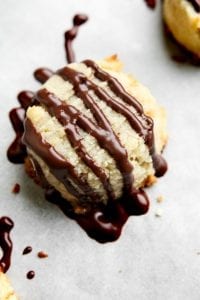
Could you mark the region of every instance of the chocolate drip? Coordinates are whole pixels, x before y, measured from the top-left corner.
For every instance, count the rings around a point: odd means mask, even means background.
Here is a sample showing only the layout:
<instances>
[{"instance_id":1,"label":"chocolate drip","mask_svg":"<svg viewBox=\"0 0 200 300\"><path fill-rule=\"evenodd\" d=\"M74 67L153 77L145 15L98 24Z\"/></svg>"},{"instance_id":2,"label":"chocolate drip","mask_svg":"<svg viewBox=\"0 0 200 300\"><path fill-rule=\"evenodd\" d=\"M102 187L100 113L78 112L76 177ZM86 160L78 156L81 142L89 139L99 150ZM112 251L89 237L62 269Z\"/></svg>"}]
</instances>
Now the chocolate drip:
<instances>
[{"instance_id":1,"label":"chocolate drip","mask_svg":"<svg viewBox=\"0 0 200 300\"><path fill-rule=\"evenodd\" d=\"M7 217L3 217L1 218L0 219L0 247L2 251L2 256L0 260L0 270L4 272L4 273L9 269L11 261L12 246L12 242L10 238L10 232L14 225L13 221L9 218Z\"/></svg>"},{"instance_id":2,"label":"chocolate drip","mask_svg":"<svg viewBox=\"0 0 200 300\"><path fill-rule=\"evenodd\" d=\"M155 170L155 175L156 177L160 177L164 175L166 172L168 168L167 162L165 160L161 155L154 153L152 159L153 157L153 163Z\"/></svg>"},{"instance_id":3,"label":"chocolate drip","mask_svg":"<svg viewBox=\"0 0 200 300\"><path fill-rule=\"evenodd\" d=\"M63 212L67 216L76 221L87 234L92 238L101 243L104 243L114 241L118 239L121 233L123 226L126 222L128 220L129 216L136 215L136 216L145 214L149 208L149 201L145 193L141 190L137 190L137 191L133 189L131 195L125 194L121 198L116 201L109 202L107 206L100 204L96 207L92 206L90 210L86 210L84 214L78 214L74 212L74 210L68 201L61 197L60 193L50 186L49 185L44 176L41 168L35 160L31 160L32 166L34 170L36 176L42 184L46 191L45 195L47 200L52 203L58 206Z\"/></svg>"},{"instance_id":4,"label":"chocolate drip","mask_svg":"<svg viewBox=\"0 0 200 300\"><path fill-rule=\"evenodd\" d=\"M16 136L14 140L8 149L7 154L8 159L13 163L23 163L26 156L26 147L22 144L21 139L22 136L24 131L23 126L23 121L25 116L25 112L23 108L15 108L10 111L9 116L15 132L16 134Z\"/></svg>"},{"instance_id":5,"label":"chocolate drip","mask_svg":"<svg viewBox=\"0 0 200 300\"><path fill-rule=\"evenodd\" d=\"M152 8L153 10L156 6L156 0L145 0L146 3L148 7Z\"/></svg>"},{"instance_id":6,"label":"chocolate drip","mask_svg":"<svg viewBox=\"0 0 200 300\"><path fill-rule=\"evenodd\" d=\"M115 160L118 167L122 174L124 183L124 187L126 191L131 191L133 183L133 165L129 162L127 152L125 148L121 144L117 136L113 131L110 123L100 108L92 97L89 92L91 87L91 83L85 75L67 67L66 67L58 71L58 74L65 80L67 80L73 85L76 96L82 99L86 107L91 110L92 113L97 122L99 127L107 132L103 139L104 146L100 145L101 147L106 148L111 155ZM92 88L96 90L99 88L96 86Z\"/></svg>"},{"instance_id":7,"label":"chocolate drip","mask_svg":"<svg viewBox=\"0 0 200 300\"><path fill-rule=\"evenodd\" d=\"M72 45L73 40L75 39L78 33L79 27L83 24L88 20L88 17L86 15L82 14L78 14L74 16L73 21L73 27L69 30L65 32L65 46L67 62L70 63L74 62L75 60L75 54Z\"/></svg>"},{"instance_id":8,"label":"chocolate drip","mask_svg":"<svg viewBox=\"0 0 200 300\"><path fill-rule=\"evenodd\" d=\"M24 132L24 128L23 124L25 116L25 111L31 104L33 100L34 94L33 92L28 91L24 91L19 93L18 98L19 104L20 102L21 107L15 108L10 111L9 116L14 130L16 134L16 136L14 140L7 150L7 156L10 161L17 164L19 163L23 163L25 158L27 155L26 148L24 144L22 143L21 139Z\"/></svg>"},{"instance_id":9,"label":"chocolate drip","mask_svg":"<svg viewBox=\"0 0 200 300\"><path fill-rule=\"evenodd\" d=\"M82 138L80 134L79 129L76 123L80 115L80 111L74 110L72 106L69 106L65 103L59 100L56 96L49 92L45 89L38 91L37 100L41 103L45 105L47 109L51 116L55 116L58 120L64 127L69 140L74 149L79 156L101 181L107 193L109 199L114 199L114 193L108 177L102 168L98 166L92 158L87 152L82 142Z\"/></svg>"},{"instance_id":10,"label":"chocolate drip","mask_svg":"<svg viewBox=\"0 0 200 300\"><path fill-rule=\"evenodd\" d=\"M195 11L199 13L200 11L200 0L186 0L192 4L195 10Z\"/></svg>"},{"instance_id":11,"label":"chocolate drip","mask_svg":"<svg viewBox=\"0 0 200 300\"><path fill-rule=\"evenodd\" d=\"M53 71L47 68L38 68L40 69L36 69L34 72L34 78L41 83L44 84L54 73Z\"/></svg>"},{"instance_id":12,"label":"chocolate drip","mask_svg":"<svg viewBox=\"0 0 200 300\"><path fill-rule=\"evenodd\" d=\"M48 143L43 139L40 133L36 131L33 125L29 119L26 119L24 124L25 126L25 130L23 138L23 142L42 158L49 167L51 172L58 180L62 182L70 193L79 198L80 201L84 201L87 197L92 200L97 202L98 196L91 188L83 177L84 176L78 176L73 165L67 160L63 157ZM80 192L76 189L75 189L71 183L71 180L77 185L80 190Z\"/></svg>"},{"instance_id":13,"label":"chocolate drip","mask_svg":"<svg viewBox=\"0 0 200 300\"><path fill-rule=\"evenodd\" d=\"M68 202L60 196L59 192L52 188L46 189L46 199L51 202L59 206L65 215L75 220L88 235L92 238L101 243L111 242L116 240L120 237L123 226L131 215L140 215L144 214L148 211L149 205L149 201L146 195L142 190L134 191L132 195L128 196L129 195L125 196L117 201L110 202L107 206L98 206L98 208L93 208L85 214L76 214Z\"/></svg>"}]
</instances>

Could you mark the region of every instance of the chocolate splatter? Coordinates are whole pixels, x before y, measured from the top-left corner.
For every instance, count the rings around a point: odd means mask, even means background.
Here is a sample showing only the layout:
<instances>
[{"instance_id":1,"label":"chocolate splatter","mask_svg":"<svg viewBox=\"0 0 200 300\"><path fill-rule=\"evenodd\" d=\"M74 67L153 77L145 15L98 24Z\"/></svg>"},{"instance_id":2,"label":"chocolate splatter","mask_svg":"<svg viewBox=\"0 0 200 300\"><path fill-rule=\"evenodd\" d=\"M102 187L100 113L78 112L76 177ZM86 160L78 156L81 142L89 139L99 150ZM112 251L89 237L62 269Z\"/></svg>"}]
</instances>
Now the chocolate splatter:
<instances>
[{"instance_id":1,"label":"chocolate splatter","mask_svg":"<svg viewBox=\"0 0 200 300\"><path fill-rule=\"evenodd\" d=\"M25 255L26 255L32 252L32 247L31 246L27 246L23 251L22 254Z\"/></svg>"},{"instance_id":2,"label":"chocolate splatter","mask_svg":"<svg viewBox=\"0 0 200 300\"><path fill-rule=\"evenodd\" d=\"M35 272L32 270L30 271L26 274L27 279L31 280L32 279L35 277Z\"/></svg>"}]
</instances>

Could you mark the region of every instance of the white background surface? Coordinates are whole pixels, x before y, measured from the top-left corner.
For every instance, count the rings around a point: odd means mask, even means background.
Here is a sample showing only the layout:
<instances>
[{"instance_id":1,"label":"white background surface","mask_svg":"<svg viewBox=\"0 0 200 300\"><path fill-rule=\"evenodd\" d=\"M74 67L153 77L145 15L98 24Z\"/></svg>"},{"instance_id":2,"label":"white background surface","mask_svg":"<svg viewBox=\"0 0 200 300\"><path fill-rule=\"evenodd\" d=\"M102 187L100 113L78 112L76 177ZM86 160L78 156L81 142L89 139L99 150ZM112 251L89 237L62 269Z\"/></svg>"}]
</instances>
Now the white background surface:
<instances>
[{"instance_id":1,"label":"white background surface","mask_svg":"<svg viewBox=\"0 0 200 300\"><path fill-rule=\"evenodd\" d=\"M200 103L199 68L188 65L178 65L170 59L162 37L160 6L153 12L147 8L142 0L32 0L0 0L0 7L0 138L1 142L0 153L0 187L1 191L0 204L0 215L9 215L15 222L12 238L14 242L12 265L8 273L21 300L112 299L161 300L170 299L193 300L200 299L200 255L196 255L200 250L200 116ZM32 77L33 70L41 66L46 66L56 70L65 64L65 58L63 44L63 32L71 26L71 17L78 12L89 14L91 20L82 27L75 45L78 61L87 58L98 59L117 52L125 64L126 70L130 71L141 81L149 87L157 99L168 110L168 124L170 139L165 154L169 164L169 172L149 192L152 202L149 214L142 217L131 217L125 226L121 237L117 242L101 245L89 238L75 222L66 218L58 208L44 201L43 192L24 174L23 167L10 164L6 158L6 150L14 135L8 119L8 112L13 106L17 106L16 95L20 90L26 89L35 90L39 86ZM38 250L44 250L49 254L49 258L41 261L35 256ZM11 190L16 181L21 184L21 193L13 196ZM33 246L33 252L25 257L20 254L27 244ZM31 282L26 279L26 272L33 269L37 274ZM163 208L162 218L155 218L156 208ZM156 197L160 194L164 196L164 202L160 204L156 203Z\"/></svg>"}]
</instances>

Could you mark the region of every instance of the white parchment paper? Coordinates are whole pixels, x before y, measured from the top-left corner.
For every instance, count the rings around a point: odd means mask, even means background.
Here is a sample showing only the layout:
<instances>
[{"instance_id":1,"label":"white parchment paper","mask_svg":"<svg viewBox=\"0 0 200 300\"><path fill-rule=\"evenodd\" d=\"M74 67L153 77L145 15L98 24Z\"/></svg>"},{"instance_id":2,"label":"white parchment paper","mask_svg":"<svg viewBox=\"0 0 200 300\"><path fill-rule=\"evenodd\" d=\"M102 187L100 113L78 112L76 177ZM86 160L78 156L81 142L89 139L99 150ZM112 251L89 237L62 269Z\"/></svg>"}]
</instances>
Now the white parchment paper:
<instances>
[{"instance_id":1,"label":"white parchment paper","mask_svg":"<svg viewBox=\"0 0 200 300\"><path fill-rule=\"evenodd\" d=\"M0 139L1 143L0 152L0 216L9 215L15 222L12 238L14 242L12 265L8 274L22 300L110 299L162 300L174 299L193 300L200 299L200 224L200 75L200 68L177 64L170 59L162 37L160 6L154 11L150 11L142 0L59 0L55 1L43 0L0 0ZM82 27L75 45L78 61L86 58L99 59L114 53L118 54L124 62L127 71L132 72L138 79L149 87L156 98L168 110L169 143L164 154L169 164L169 173L148 191L152 201L149 214L142 217L131 217L125 226L121 237L117 242L101 245L89 238L75 222L66 218L58 208L46 202L43 197L43 192L24 174L23 167L10 164L6 158L6 150L14 135L8 117L8 110L17 105L16 94L23 89L36 90L39 85L33 80L32 71L42 65L55 69L62 67L65 63L63 32L71 26L71 17L78 12L89 14L91 20ZM49 255L49 259L39 260L35 254L40 250L45 250ZM21 193L13 196L11 190L16 181L21 184ZM26 256L20 255L27 244L33 246L33 252ZM33 269L37 274L31 282L26 279L26 272ZM162 217L156 219L155 212L160 207L163 211ZM163 194L164 200L162 204L156 203L156 197Z\"/></svg>"}]
</instances>

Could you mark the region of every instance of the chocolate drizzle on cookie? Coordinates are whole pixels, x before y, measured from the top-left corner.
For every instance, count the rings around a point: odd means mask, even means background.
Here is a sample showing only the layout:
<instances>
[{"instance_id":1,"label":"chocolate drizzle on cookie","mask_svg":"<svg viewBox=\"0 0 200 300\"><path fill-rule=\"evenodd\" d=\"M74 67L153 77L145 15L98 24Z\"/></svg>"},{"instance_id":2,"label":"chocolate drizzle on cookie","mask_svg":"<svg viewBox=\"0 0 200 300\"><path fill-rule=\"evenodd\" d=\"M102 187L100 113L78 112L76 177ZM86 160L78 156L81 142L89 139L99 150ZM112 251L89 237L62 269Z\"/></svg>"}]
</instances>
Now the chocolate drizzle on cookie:
<instances>
[{"instance_id":1,"label":"chocolate drizzle on cookie","mask_svg":"<svg viewBox=\"0 0 200 300\"><path fill-rule=\"evenodd\" d=\"M34 152L38 154L48 165L52 174L60 181L64 184L68 191L76 197L79 197L80 201L86 200L85 197L91 198L93 201L97 198L96 194L82 177L78 176L73 165L68 161L63 158L49 143L45 141L42 137L35 129L33 125L29 119L25 119L25 129L23 141L29 147L34 150ZM78 186L77 190L71 182L72 179L76 186Z\"/></svg>"},{"instance_id":2,"label":"chocolate drizzle on cookie","mask_svg":"<svg viewBox=\"0 0 200 300\"><path fill-rule=\"evenodd\" d=\"M120 103L113 99L104 92L103 93L97 89L97 95L109 105L112 109L121 114L125 116L132 128L141 136L148 147L153 160L154 169L157 177L163 176L167 170L167 163L161 155L156 154L154 142L153 127L153 120L145 115L142 107L140 103L134 97L127 93L123 87L117 79L113 77L109 74L104 71L94 62L90 60L85 60L84 63L93 70L96 78L107 83L109 87L115 95L119 97L127 104L131 106L136 110L137 114L133 114L125 104ZM138 114L140 115L141 119L139 119Z\"/></svg>"},{"instance_id":3,"label":"chocolate drizzle on cookie","mask_svg":"<svg viewBox=\"0 0 200 300\"><path fill-rule=\"evenodd\" d=\"M80 134L79 129L80 128L88 132L102 142L102 146L105 142L105 139L107 135L107 132L100 128L93 122L74 107L70 105L64 104L61 100L51 93L50 93L45 89L38 91L36 98L40 103L46 106L48 111L51 115L56 117L57 119L64 127L69 140L72 146L75 150L77 154L84 162L94 173L98 177L102 183L104 187L110 200L114 198L114 193L108 177L103 169L99 167L86 151L85 147L82 143L82 138ZM111 143L106 144L110 145Z\"/></svg>"},{"instance_id":4,"label":"chocolate drizzle on cookie","mask_svg":"<svg viewBox=\"0 0 200 300\"><path fill-rule=\"evenodd\" d=\"M191 3L197 13L199 13L200 11L200 0L185 0Z\"/></svg>"},{"instance_id":5,"label":"chocolate drizzle on cookie","mask_svg":"<svg viewBox=\"0 0 200 300\"><path fill-rule=\"evenodd\" d=\"M11 261L12 246L12 242L10 238L10 232L12 229L14 225L13 221L9 218L7 217L4 217L0 218L0 247L2 251L2 255L0 259L0 270L4 272L4 273L9 269Z\"/></svg>"}]
</instances>

